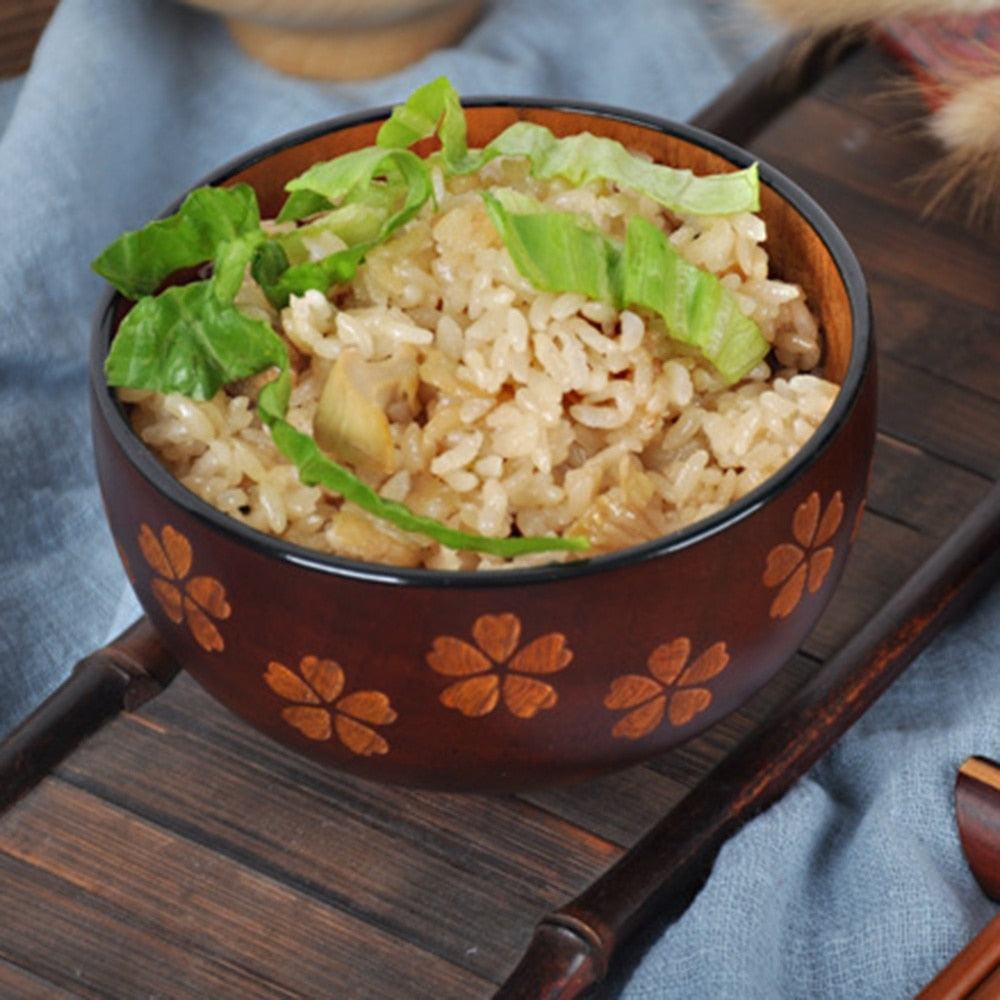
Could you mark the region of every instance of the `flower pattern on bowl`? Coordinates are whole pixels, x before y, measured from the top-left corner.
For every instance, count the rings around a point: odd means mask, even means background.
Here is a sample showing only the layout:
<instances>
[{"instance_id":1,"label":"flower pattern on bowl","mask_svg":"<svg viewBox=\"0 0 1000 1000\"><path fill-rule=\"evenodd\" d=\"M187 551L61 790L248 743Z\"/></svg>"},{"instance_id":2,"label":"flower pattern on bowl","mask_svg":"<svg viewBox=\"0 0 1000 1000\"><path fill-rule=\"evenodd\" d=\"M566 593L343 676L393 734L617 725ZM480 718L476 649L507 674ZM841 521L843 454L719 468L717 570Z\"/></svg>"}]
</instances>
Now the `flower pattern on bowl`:
<instances>
[{"instance_id":1,"label":"flower pattern on bowl","mask_svg":"<svg viewBox=\"0 0 1000 1000\"><path fill-rule=\"evenodd\" d=\"M216 578L204 575L191 576L193 565L193 549L188 538L168 524L163 527L159 536L145 523L140 526L138 540L143 556L155 574L150 585L152 592L170 621L178 625L186 621L196 642L207 652L221 652L226 644L214 621L227 619L231 613L224 586Z\"/></svg>"},{"instance_id":2,"label":"flower pattern on bowl","mask_svg":"<svg viewBox=\"0 0 1000 1000\"><path fill-rule=\"evenodd\" d=\"M627 710L626 714L616 722L612 730L613 737L638 739L656 730L666 716L672 726L683 726L710 706L713 696L706 683L725 669L730 659L725 642L715 642L691 662L692 643L687 637L679 637L655 648L647 660L648 675L632 674L620 676L612 681L604 700L604 706L612 711Z\"/></svg>"},{"instance_id":3,"label":"flower pattern on bowl","mask_svg":"<svg viewBox=\"0 0 1000 1000\"><path fill-rule=\"evenodd\" d=\"M835 551L834 546L829 543L840 526L844 513L844 505L841 492L837 490L823 511L819 493L814 491L796 508L792 523L793 541L780 543L772 548L768 554L762 581L767 588L779 588L770 608L771 618L786 618L795 610L807 590L814 595L822 585L833 562Z\"/></svg>"},{"instance_id":4,"label":"flower pattern on bowl","mask_svg":"<svg viewBox=\"0 0 1000 1000\"><path fill-rule=\"evenodd\" d=\"M557 689L539 677L561 671L572 661L573 653L566 645L566 637L559 633L549 633L520 646L522 624L515 614L483 614L472 624L473 643L453 636L438 636L426 658L429 666L440 675L458 679L440 692L440 703L469 717L481 717L490 714L501 701L514 716L524 719L533 718L540 710L553 708L558 702Z\"/></svg>"},{"instance_id":5,"label":"flower pattern on bowl","mask_svg":"<svg viewBox=\"0 0 1000 1000\"><path fill-rule=\"evenodd\" d=\"M273 692L291 704L285 706L281 712L283 719L309 739L324 742L335 734L345 747L360 756L382 755L389 752L389 743L374 727L391 725L398 717L388 697L381 691L361 691L345 694L346 676L343 669L336 661L312 655L301 657L297 672L277 661L270 661L264 676L266 682Z\"/></svg>"}]
</instances>

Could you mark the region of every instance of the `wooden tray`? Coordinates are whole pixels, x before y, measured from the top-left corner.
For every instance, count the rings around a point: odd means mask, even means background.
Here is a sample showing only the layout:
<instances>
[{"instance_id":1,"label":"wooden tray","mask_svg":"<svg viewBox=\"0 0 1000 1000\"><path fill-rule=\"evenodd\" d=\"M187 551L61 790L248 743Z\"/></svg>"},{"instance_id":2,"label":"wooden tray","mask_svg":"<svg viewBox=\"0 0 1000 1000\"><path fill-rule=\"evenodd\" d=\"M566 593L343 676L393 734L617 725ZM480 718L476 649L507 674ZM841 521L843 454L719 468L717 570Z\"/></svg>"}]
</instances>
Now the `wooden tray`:
<instances>
[{"instance_id":1,"label":"wooden tray","mask_svg":"<svg viewBox=\"0 0 1000 1000\"><path fill-rule=\"evenodd\" d=\"M5 751L0 772L12 799L37 781L0 819L0 996L228 998L322 996L432 1000L573 995L596 978L591 996L607 995L637 953L634 932L652 932L684 905L704 875L720 840L796 778L904 667L914 652L997 575L996 488L1000 459L1000 288L996 275L1000 237L966 225L959 207L923 219L927 194L913 178L937 153L918 133L916 100L900 95L895 64L867 43L840 50L836 61L825 43L803 60L780 53L755 68L699 120L747 145L800 182L831 214L856 249L871 286L879 345L880 429L870 503L844 583L797 657L741 712L665 758L589 784L513 797L454 796L375 786L323 770L267 742L218 707L182 673L173 680L169 662L153 661L153 686L125 649L80 671L76 680ZM681 801L699 804L706 824L687 832L677 855L650 871L647 845ZM783 711L805 701L840 708L789 731ZM111 720L59 762L64 750L110 712ZM610 897L614 913L607 936L592 926ZM970 588L941 587L944 572ZM769 757L776 746L801 752Z\"/></svg>"}]
</instances>

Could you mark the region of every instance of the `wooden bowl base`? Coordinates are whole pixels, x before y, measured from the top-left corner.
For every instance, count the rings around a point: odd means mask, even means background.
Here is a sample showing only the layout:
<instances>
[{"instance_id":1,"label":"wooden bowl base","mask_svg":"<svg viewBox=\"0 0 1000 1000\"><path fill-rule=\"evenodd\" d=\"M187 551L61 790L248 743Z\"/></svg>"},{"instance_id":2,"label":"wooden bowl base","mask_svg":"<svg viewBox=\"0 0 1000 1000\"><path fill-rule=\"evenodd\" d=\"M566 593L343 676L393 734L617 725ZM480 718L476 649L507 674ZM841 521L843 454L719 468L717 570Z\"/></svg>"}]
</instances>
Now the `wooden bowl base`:
<instances>
[{"instance_id":1,"label":"wooden bowl base","mask_svg":"<svg viewBox=\"0 0 1000 1000\"><path fill-rule=\"evenodd\" d=\"M273 24L243 19L227 19L227 25L236 42L251 56L279 71L297 76L328 80L353 80L371 78L398 70L436 49L455 43L467 32L480 12L483 0L465 0L417 17L373 26L321 27L287 28Z\"/></svg>"}]
</instances>

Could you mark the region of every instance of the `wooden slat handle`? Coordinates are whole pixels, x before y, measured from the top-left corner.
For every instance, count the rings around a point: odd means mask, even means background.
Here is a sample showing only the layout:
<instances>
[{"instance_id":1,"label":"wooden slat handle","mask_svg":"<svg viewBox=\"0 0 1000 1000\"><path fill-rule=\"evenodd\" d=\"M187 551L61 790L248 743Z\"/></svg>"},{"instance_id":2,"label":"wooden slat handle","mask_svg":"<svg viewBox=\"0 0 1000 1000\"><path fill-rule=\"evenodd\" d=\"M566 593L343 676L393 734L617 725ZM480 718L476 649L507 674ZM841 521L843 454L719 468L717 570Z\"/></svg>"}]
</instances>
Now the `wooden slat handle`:
<instances>
[{"instance_id":1,"label":"wooden slat handle","mask_svg":"<svg viewBox=\"0 0 1000 1000\"><path fill-rule=\"evenodd\" d=\"M741 825L781 797L861 716L941 630L1000 578L1000 486L997 482L968 517L877 613L774 718L767 722L696 787L614 865L579 896L542 920L520 963L495 995L495 1000L571 1000L600 980L618 946L653 916L664 925L681 913L702 885L721 846ZM560 938L560 967L549 952L553 928L577 928L574 954L567 940Z\"/></svg>"},{"instance_id":2,"label":"wooden slat handle","mask_svg":"<svg viewBox=\"0 0 1000 1000\"><path fill-rule=\"evenodd\" d=\"M1000 900L1000 764L981 756L970 756L960 766L955 783L955 812L961 843L972 873L986 894L995 900ZM958 953L918 995L917 1000L994 1000L1000 996L1000 914L998 914Z\"/></svg>"},{"instance_id":3,"label":"wooden slat handle","mask_svg":"<svg viewBox=\"0 0 1000 1000\"><path fill-rule=\"evenodd\" d=\"M955 785L955 802L956 820L963 849L971 871L986 894L995 900L1000 901L1000 764L981 756L972 756L965 761L959 770Z\"/></svg>"},{"instance_id":4,"label":"wooden slat handle","mask_svg":"<svg viewBox=\"0 0 1000 1000\"><path fill-rule=\"evenodd\" d=\"M1000 915L996 915L985 926L918 995L917 1000L996 1000L1000 993Z\"/></svg>"},{"instance_id":5,"label":"wooden slat handle","mask_svg":"<svg viewBox=\"0 0 1000 1000\"><path fill-rule=\"evenodd\" d=\"M62 685L0 743L0 812L9 807L36 784L88 736L122 710L132 711L164 689L178 672L179 667L167 652L148 619L142 618L108 644L80 660Z\"/></svg>"}]
</instances>

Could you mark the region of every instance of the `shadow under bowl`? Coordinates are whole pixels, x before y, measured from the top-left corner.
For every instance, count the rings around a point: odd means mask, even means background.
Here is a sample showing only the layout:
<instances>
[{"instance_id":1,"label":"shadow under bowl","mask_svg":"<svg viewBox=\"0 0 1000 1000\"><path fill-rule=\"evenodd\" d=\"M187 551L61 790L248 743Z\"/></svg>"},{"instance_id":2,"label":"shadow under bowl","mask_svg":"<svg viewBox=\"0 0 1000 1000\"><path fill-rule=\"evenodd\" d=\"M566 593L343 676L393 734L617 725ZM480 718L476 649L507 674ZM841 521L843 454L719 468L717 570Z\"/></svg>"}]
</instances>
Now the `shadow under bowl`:
<instances>
[{"instance_id":1,"label":"shadow under bowl","mask_svg":"<svg viewBox=\"0 0 1000 1000\"><path fill-rule=\"evenodd\" d=\"M802 284L820 317L826 337L824 371L842 387L827 417L803 449L773 477L728 508L684 530L640 546L570 564L498 571L440 572L362 563L311 551L256 532L217 511L180 485L140 441L104 378L103 363L125 304L117 293L107 293L96 317L91 354L92 423L98 475L114 539L142 606L179 662L211 695L264 734L322 763L369 779L453 791L511 791L582 779L647 760L691 738L739 707L792 657L825 608L841 576L864 507L875 433L875 362L867 288L854 255L829 217L797 185L761 162L762 205L774 273ZM469 144L478 147L519 118L539 122L560 136L585 130L614 138L663 162L703 172L740 168L756 160L747 152L694 128L602 107L498 100L468 104ZM387 110L324 123L268 144L212 175L205 183L247 182L257 190L264 217L278 212L286 181L313 163L371 143Z\"/></svg>"}]
</instances>

